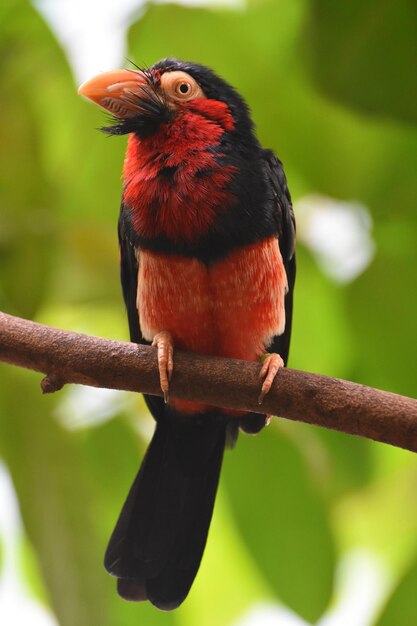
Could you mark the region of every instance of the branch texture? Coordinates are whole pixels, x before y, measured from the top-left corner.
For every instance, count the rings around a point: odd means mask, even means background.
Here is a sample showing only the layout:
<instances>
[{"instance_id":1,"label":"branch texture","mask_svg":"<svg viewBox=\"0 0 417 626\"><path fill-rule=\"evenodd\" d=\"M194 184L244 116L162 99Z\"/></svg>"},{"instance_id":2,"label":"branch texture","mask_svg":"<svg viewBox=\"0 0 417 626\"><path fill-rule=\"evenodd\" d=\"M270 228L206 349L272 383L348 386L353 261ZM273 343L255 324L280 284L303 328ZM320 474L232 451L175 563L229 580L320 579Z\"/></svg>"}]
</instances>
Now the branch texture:
<instances>
[{"instance_id":1,"label":"branch texture","mask_svg":"<svg viewBox=\"0 0 417 626\"><path fill-rule=\"evenodd\" d=\"M210 404L215 406L261 412L357 435L417 452L417 400L334 378L285 368L280 370L269 393L260 408L257 402L260 386L258 379L260 364L229 359L209 357L176 351L174 357L174 372L170 386L170 396ZM56 391L67 383L71 383L161 395L155 348L124 342L113 341L57 329L8 315L0 312L0 360L46 374L41 384L44 393Z\"/></svg>"}]
</instances>

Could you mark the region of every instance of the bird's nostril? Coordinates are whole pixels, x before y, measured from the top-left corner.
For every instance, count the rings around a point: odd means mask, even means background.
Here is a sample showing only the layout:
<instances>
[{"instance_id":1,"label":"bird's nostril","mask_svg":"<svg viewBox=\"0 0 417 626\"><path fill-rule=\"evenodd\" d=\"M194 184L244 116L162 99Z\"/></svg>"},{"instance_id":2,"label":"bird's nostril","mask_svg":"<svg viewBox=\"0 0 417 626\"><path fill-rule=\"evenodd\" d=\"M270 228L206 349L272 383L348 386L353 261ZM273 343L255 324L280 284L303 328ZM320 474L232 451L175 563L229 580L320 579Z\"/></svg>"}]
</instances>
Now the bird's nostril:
<instances>
[{"instance_id":1,"label":"bird's nostril","mask_svg":"<svg viewBox=\"0 0 417 626\"><path fill-rule=\"evenodd\" d=\"M112 98L103 98L100 104L107 109L112 112L118 115L123 115L126 111L126 109L122 106L120 102Z\"/></svg>"}]
</instances>

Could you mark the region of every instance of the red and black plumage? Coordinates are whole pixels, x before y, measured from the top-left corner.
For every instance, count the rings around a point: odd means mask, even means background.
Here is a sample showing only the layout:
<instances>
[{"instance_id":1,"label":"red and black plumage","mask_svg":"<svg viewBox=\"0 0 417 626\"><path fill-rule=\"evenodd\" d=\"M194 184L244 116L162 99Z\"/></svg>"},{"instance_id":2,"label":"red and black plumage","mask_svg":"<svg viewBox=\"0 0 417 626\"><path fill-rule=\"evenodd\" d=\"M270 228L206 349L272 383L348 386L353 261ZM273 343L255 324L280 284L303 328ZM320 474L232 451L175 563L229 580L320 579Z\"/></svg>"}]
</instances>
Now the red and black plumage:
<instances>
[{"instance_id":1,"label":"red and black plumage","mask_svg":"<svg viewBox=\"0 0 417 626\"><path fill-rule=\"evenodd\" d=\"M291 201L282 165L272 152L261 147L255 135L248 109L240 94L205 66L165 59L147 70L123 71L103 75L83 85L79 91L114 114L114 124L104 130L111 134L130 134L124 168L124 186L119 222L122 284L132 342L151 343L156 335L166 330L174 347L200 353L257 361L266 351L280 354L286 364L289 349L295 269L295 229ZM161 609L172 609L179 605L187 595L199 567L209 528L226 439L236 439L238 423L246 432L257 432L265 425L266 415L242 413L232 418L228 411L188 402L145 395L146 402L157 423L155 433L109 543L105 559L106 569L118 578L118 592L127 599L148 600Z\"/></svg>"}]
</instances>

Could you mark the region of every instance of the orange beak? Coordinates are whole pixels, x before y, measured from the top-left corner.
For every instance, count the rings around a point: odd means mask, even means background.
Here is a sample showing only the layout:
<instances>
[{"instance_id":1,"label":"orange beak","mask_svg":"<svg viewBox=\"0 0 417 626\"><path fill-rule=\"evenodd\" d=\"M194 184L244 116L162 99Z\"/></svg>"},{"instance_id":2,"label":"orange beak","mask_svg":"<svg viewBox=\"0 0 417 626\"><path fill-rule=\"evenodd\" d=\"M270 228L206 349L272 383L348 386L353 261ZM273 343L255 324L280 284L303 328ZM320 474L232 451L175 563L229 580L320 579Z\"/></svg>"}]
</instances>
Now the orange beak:
<instances>
[{"instance_id":1,"label":"orange beak","mask_svg":"<svg viewBox=\"0 0 417 626\"><path fill-rule=\"evenodd\" d=\"M103 73L83 83L78 89L78 93L92 101L96 104L105 109L113 115L122 119L126 119L134 116L141 112L140 99L146 97L146 91L147 81L145 76L142 72L135 70L128 70L117 70Z\"/></svg>"}]
</instances>

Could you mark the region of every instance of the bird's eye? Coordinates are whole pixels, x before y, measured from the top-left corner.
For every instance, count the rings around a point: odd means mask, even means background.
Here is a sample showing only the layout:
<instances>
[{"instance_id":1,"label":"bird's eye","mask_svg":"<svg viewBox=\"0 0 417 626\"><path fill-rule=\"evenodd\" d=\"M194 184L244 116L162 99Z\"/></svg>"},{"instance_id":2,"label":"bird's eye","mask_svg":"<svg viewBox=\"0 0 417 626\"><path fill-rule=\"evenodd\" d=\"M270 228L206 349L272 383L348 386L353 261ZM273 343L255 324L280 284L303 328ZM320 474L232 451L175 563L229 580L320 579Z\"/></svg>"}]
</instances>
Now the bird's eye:
<instances>
[{"instance_id":1,"label":"bird's eye","mask_svg":"<svg viewBox=\"0 0 417 626\"><path fill-rule=\"evenodd\" d=\"M191 89L190 85L188 83L182 82L182 84L181 82L177 88L177 89L180 93L185 95L189 93Z\"/></svg>"},{"instance_id":2,"label":"bird's eye","mask_svg":"<svg viewBox=\"0 0 417 626\"><path fill-rule=\"evenodd\" d=\"M184 71L179 71L166 72L161 75L161 89L170 102L186 103L196 98L201 98L205 97L201 88L194 78Z\"/></svg>"}]
</instances>

